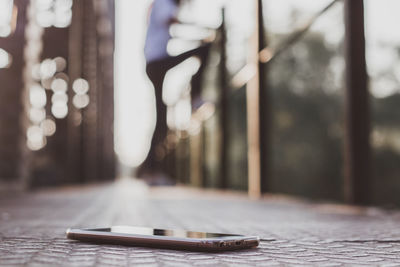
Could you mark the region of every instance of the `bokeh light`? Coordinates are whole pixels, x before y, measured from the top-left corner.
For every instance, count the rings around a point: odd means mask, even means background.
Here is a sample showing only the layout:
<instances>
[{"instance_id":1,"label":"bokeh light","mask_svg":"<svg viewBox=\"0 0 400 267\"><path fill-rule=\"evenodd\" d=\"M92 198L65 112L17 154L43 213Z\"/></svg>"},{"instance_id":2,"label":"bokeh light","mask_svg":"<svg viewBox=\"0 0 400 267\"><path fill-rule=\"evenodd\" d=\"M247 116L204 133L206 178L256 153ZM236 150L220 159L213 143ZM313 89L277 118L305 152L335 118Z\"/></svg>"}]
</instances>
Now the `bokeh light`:
<instances>
[{"instance_id":1,"label":"bokeh light","mask_svg":"<svg viewBox=\"0 0 400 267\"><path fill-rule=\"evenodd\" d=\"M65 104L68 102L68 97L66 93L64 92L56 92L52 95L51 100L52 104L62 103Z\"/></svg>"},{"instance_id":2,"label":"bokeh light","mask_svg":"<svg viewBox=\"0 0 400 267\"><path fill-rule=\"evenodd\" d=\"M37 21L38 25L44 28L47 28L52 26L55 20L55 14L49 10L41 10L37 12Z\"/></svg>"},{"instance_id":3,"label":"bokeh light","mask_svg":"<svg viewBox=\"0 0 400 267\"><path fill-rule=\"evenodd\" d=\"M69 77L66 73L62 72L58 72L60 73L56 73L54 76L54 78L58 79L62 79L68 83L69 81Z\"/></svg>"},{"instance_id":4,"label":"bokeh light","mask_svg":"<svg viewBox=\"0 0 400 267\"><path fill-rule=\"evenodd\" d=\"M42 79L50 78L56 73L57 67L55 61L51 59L46 59L41 63L40 68L40 74Z\"/></svg>"},{"instance_id":5,"label":"bokeh light","mask_svg":"<svg viewBox=\"0 0 400 267\"><path fill-rule=\"evenodd\" d=\"M39 81L41 79L40 68L40 64L38 63L32 66L31 74L33 79L37 81Z\"/></svg>"},{"instance_id":6,"label":"bokeh light","mask_svg":"<svg viewBox=\"0 0 400 267\"><path fill-rule=\"evenodd\" d=\"M28 148L34 151L39 150L45 146L46 145L46 141L42 128L36 125L32 125L34 126L30 126L27 130L27 144Z\"/></svg>"},{"instance_id":7,"label":"bokeh light","mask_svg":"<svg viewBox=\"0 0 400 267\"><path fill-rule=\"evenodd\" d=\"M56 0L54 4L54 6L55 10L70 10L72 7L72 0Z\"/></svg>"},{"instance_id":8,"label":"bokeh light","mask_svg":"<svg viewBox=\"0 0 400 267\"><path fill-rule=\"evenodd\" d=\"M62 119L66 117L68 113L68 108L66 104L61 102L56 102L55 104L54 102L51 108L51 111L54 117L58 119Z\"/></svg>"},{"instance_id":9,"label":"bokeh light","mask_svg":"<svg viewBox=\"0 0 400 267\"><path fill-rule=\"evenodd\" d=\"M9 25L1 25L0 28L0 37L6 37L10 35L11 33L11 26Z\"/></svg>"},{"instance_id":10,"label":"bokeh light","mask_svg":"<svg viewBox=\"0 0 400 267\"><path fill-rule=\"evenodd\" d=\"M186 130L188 129L190 125L191 115L191 108L190 97L186 98L184 98L179 100L175 107L174 112L174 116L173 114L176 129L181 130Z\"/></svg>"},{"instance_id":11,"label":"bokeh light","mask_svg":"<svg viewBox=\"0 0 400 267\"><path fill-rule=\"evenodd\" d=\"M11 55L6 51L5 50L0 48L0 68L7 68L11 65L12 59Z\"/></svg>"},{"instance_id":12,"label":"bokeh light","mask_svg":"<svg viewBox=\"0 0 400 267\"><path fill-rule=\"evenodd\" d=\"M53 77L49 78L46 78L41 80L41 84L44 89L49 89L47 90L51 89L51 85L53 81Z\"/></svg>"},{"instance_id":13,"label":"bokeh light","mask_svg":"<svg viewBox=\"0 0 400 267\"><path fill-rule=\"evenodd\" d=\"M54 93L61 92L66 92L68 87L67 83L64 79L56 78L58 79L54 79L51 84L51 89L52 89Z\"/></svg>"},{"instance_id":14,"label":"bokeh light","mask_svg":"<svg viewBox=\"0 0 400 267\"><path fill-rule=\"evenodd\" d=\"M89 88L89 84L85 79L79 78L74 81L72 87L75 93L80 95L85 94L88 92Z\"/></svg>"},{"instance_id":15,"label":"bokeh light","mask_svg":"<svg viewBox=\"0 0 400 267\"><path fill-rule=\"evenodd\" d=\"M48 118L41 122L40 127L42 130L44 135L47 136L53 136L56 131L56 125L55 121L49 118Z\"/></svg>"},{"instance_id":16,"label":"bokeh light","mask_svg":"<svg viewBox=\"0 0 400 267\"><path fill-rule=\"evenodd\" d=\"M79 95L81 94L76 94L73 98L73 100L72 101L74 106L79 109L83 109L84 108L89 104L90 100L88 95L87 94Z\"/></svg>"},{"instance_id":17,"label":"bokeh light","mask_svg":"<svg viewBox=\"0 0 400 267\"><path fill-rule=\"evenodd\" d=\"M33 39L28 42L25 48L25 52L24 53L27 60L35 59L35 62L38 54L41 53L42 49L42 44L39 42L41 41L35 40ZM28 27L29 29L29 26Z\"/></svg>"},{"instance_id":18,"label":"bokeh light","mask_svg":"<svg viewBox=\"0 0 400 267\"><path fill-rule=\"evenodd\" d=\"M51 8L53 3L53 0L37 0L35 1L36 7L36 9L39 10L46 10Z\"/></svg>"},{"instance_id":19,"label":"bokeh light","mask_svg":"<svg viewBox=\"0 0 400 267\"><path fill-rule=\"evenodd\" d=\"M53 26L59 28L63 28L67 27L71 24L72 14L72 0L38 0L36 3L37 12L36 17L37 22L40 26L45 28Z\"/></svg>"},{"instance_id":20,"label":"bokeh light","mask_svg":"<svg viewBox=\"0 0 400 267\"><path fill-rule=\"evenodd\" d=\"M30 103L33 107L37 108L41 108L45 106L46 104L46 95L45 90L40 86L38 85L34 85L30 88L29 93L29 97Z\"/></svg>"},{"instance_id":21,"label":"bokeh light","mask_svg":"<svg viewBox=\"0 0 400 267\"><path fill-rule=\"evenodd\" d=\"M69 26L71 22L72 16L72 11L70 10L56 10L55 13L55 19L53 25L58 28L64 28Z\"/></svg>"},{"instance_id":22,"label":"bokeh light","mask_svg":"<svg viewBox=\"0 0 400 267\"><path fill-rule=\"evenodd\" d=\"M29 118L32 123L37 124L38 124L44 120L46 116L46 113L44 108L37 108L32 107L29 111Z\"/></svg>"},{"instance_id":23,"label":"bokeh light","mask_svg":"<svg viewBox=\"0 0 400 267\"><path fill-rule=\"evenodd\" d=\"M56 71L59 72L64 71L66 67L67 63L65 58L61 57L57 57L53 59L56 65Z\"/></svg>"},{"instance_id":24,"label":"bokeh light","mask_svg":"<svg viewBox=\"0 0 400 267\"><path fill-rule=\"evenodd\" d=\"M0 3L0 37L6 37L10 35L12 31L11 25L12 15L13 5L13 1L11 0L1 0Z\"/></svg>"}]
</instances>

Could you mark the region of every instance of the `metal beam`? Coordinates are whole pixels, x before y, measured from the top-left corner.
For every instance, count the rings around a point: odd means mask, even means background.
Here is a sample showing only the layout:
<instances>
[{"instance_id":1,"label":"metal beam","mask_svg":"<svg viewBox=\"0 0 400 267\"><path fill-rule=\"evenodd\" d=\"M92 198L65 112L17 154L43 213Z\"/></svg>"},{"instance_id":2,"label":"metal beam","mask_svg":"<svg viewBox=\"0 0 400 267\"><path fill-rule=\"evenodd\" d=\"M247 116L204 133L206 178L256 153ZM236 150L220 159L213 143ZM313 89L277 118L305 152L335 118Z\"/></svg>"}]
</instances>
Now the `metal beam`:
<instances>
[{"instance_id":1,"label":"metal beam","mask_svg":"<svg viewBox=\"0 0 400 267\"><path fill-rule=\"evenodd\" d=\"M368 204L370 197L370 144L369 139L370 127L369 104L369 97L367 85L367 77L365 55L364 16L363 0L345 0L345 25L346 30L345 37L346 71L346 86L345 119L346 130L345 141L345 198L347 202L357 204Z\"/></svg>"},{"instance_id":2,"label":"metal beam","mask_svg":"<svg viewBox=\"0 0 400 267\"><path fill-rule=\"evenodd\" d=\"M260 131L260 180L261 192L266 192L269 190L270 168L271 168L270 151L271 117L271 105L272 101L268 91L267 79L268 65L258 61L259 81L259 109ZM262 48L267 46L267 42L265 34L264 22L263 9L263 0L258 0L258 52Z\"/></svg>"},{"instance_id":3,"label":"metal beam","mask_svg":"<svg viewBox=\"0 0 400 267\"><path fill-rule=\"evenodd\" d=\"M220 175L219 188L228 188L228 147L229 133L228 98L230 87L227 81L226 58L226 45L227 39L226 35L225 14L225 10L223 7L222 11L222 22L219 30L220 36L219 45L220 43L220 52L219 75L219 83L221 90L220 100L219 102L221 113L220 117L221 121L221 128L220 151Z\"/></svg>"},{"instance_id":4,"label":"metal beam","mask_svg":"<svg viewBox=\"0 0 400 267\"><path fill-rule=\"evenodd\" d=\"M254 75L247 85L247 118L248 152L248 191L249 197L255 199L261 197L261 177L260 144L260 77L259 68L256 67ZM248 59L249 63L258 66L259 62L259 52L260 48L259 43L259 0L254 0L255 8L255 27L253 35L250 41L250 53Z\"/></svg>"}]
</instances>

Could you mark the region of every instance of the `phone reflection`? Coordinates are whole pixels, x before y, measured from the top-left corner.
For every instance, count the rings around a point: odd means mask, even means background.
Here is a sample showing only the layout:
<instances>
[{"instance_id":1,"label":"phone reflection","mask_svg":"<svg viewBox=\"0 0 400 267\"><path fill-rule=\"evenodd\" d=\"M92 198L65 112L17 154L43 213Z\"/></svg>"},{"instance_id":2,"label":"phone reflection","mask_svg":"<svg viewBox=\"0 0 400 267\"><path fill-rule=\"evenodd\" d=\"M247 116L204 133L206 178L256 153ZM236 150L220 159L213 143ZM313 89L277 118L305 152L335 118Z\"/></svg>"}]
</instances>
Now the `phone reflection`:
<instances>
[{"instance_id":1,"label":"phone reflection","mask_svg":"<svg viewBox=\"0 0 400 267\"><path fill-rule=\"evenodd\" d=\"M125 226L112 226L111 228L103 229L105 231L109 231L115 233L127 234L140 235L145 235L166 236L170 237L193 238L207 238L233 236L240 236L238 235L228 234L212 233L200 232L181 230L173 230L159 229L143 227Z\"/></svg>"}]
</instances>

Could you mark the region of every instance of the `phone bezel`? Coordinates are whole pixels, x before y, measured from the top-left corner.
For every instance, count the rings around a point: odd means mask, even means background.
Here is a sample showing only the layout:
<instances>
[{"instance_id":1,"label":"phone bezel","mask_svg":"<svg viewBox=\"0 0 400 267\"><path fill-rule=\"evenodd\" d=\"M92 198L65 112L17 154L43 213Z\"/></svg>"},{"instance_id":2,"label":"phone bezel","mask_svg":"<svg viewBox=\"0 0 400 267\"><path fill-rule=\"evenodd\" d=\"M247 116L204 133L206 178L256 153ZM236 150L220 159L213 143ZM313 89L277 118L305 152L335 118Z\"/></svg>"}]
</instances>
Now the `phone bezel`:
<instances>
[{"instance_id":1,"label":"phone bezel","mask_svg":"<svg viewBox=\"0 0 400 267\"><path fill-rule=\"evenodd\" d=\"M234 235L215 238L191 238L166 236L146 235L139 234L107 232L108 228L95 228L93 229L68 229L66 233L68 238L70 239L94 243L111 244L133 246L140 246L184 250L207 251L223 251L243 249L257 247L260 241L258 236L253 236Z\"/></svg>"}]
</instances>

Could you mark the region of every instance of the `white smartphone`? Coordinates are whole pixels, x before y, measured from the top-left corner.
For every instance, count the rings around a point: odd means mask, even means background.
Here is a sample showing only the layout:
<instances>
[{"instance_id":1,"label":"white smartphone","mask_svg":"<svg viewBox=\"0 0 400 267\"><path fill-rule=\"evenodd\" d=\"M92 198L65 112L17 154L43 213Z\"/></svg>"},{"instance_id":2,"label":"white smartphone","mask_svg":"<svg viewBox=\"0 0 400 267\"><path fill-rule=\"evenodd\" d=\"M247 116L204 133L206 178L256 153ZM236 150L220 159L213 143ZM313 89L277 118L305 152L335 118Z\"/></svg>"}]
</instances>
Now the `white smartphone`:
<instances>
[{"instance_id":1,"label":"white smartphone","mask_svg":"<svg viewBox=\"0 0 400 267\"><path fill-rule=\"evenodd\" d=\"M104 243L121 245L153 247L171 249L201 251L207 251L211 252L253 248L258 246L260 241L259 237L255 236L248 236L232 234L198 232L182 230L172 230L148 228L144 227L122 226L113 226L109 228L87 229L68 229L66 232L67 238L82 241L96 243Z\"/></svg>"}]
</instances>

